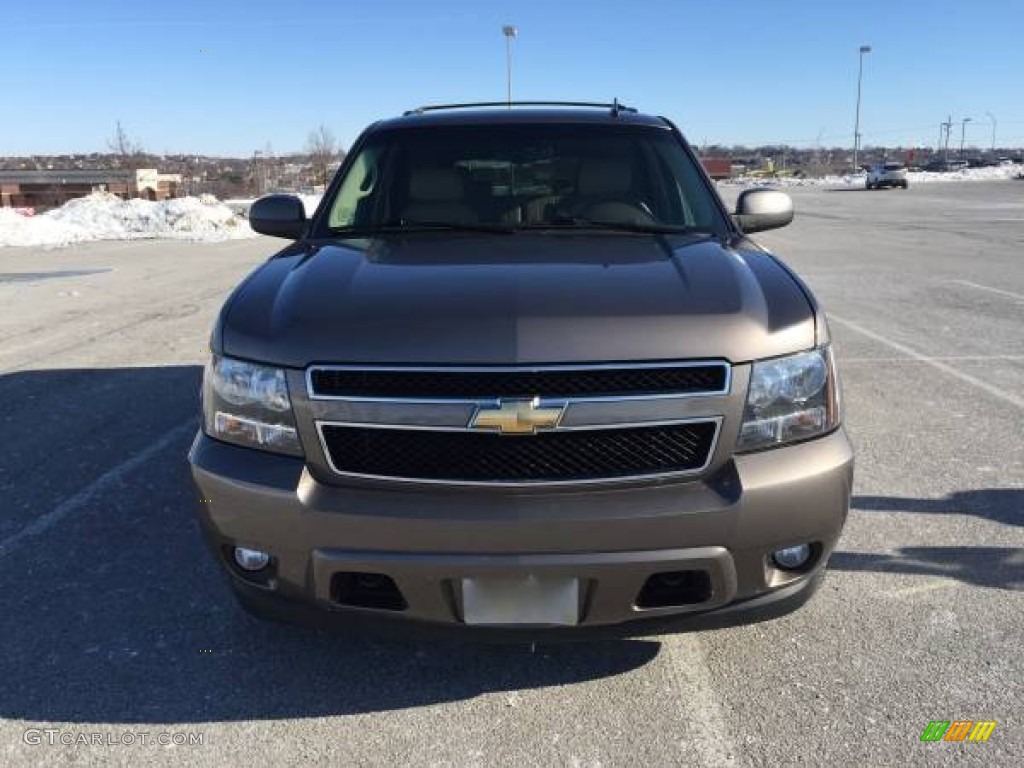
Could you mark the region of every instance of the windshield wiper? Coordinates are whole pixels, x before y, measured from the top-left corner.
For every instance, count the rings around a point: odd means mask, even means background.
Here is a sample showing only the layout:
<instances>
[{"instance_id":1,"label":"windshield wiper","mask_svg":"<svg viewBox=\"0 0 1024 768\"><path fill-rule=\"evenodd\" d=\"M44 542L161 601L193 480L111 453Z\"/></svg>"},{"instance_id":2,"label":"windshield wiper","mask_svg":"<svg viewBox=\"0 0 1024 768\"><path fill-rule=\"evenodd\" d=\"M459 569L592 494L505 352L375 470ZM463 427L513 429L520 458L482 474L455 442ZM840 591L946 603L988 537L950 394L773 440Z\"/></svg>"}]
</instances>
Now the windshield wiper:
<instances>
[{"instance_id":1,"label":"windshield wiper","mask_svg":"<svg viewBox=\"0 0 1024 768\"><path fill-rule=\"evenodd\" d=\"M600 221L577 217L559 217L549 221L524 227L540 229L544 228L553 229L593 229L648 234L684 234L694 231L694 228L683 225L660 224L655 222L650 223L615 221Z\"/></svg>"},{"instance_id":2,"label":"windshield wiper","mask_svg":"<svg viewBox=\"0 0 1024 768\"><path fill-rule=\"evenodd\" d=\"M401 220L388 222L377 225L336 227L331 230L333 236L358 237L363 237L387 234L439 231L451 231L504 234L512 234L516 231L512 226L499 224L432 221L419 221Z\"/></svg>"}]
</instances>

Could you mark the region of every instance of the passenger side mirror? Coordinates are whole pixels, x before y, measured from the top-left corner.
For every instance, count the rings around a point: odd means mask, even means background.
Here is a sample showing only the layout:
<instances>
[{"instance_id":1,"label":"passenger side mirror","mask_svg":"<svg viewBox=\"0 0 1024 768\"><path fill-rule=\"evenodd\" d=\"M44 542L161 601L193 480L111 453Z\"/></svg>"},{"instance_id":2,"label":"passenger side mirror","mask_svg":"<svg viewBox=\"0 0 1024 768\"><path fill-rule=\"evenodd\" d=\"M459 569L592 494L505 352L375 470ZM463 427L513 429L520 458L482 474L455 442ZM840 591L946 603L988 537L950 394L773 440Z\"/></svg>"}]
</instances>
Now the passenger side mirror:
<instances>
[{"instance_id":1,"label":"passenger side mirror","mask_svg":"<svg viewBox=\"0 0 1024 768\"><path fill-rule=\"evenodd\" d=\"M303 203L297 196L281 194L272 194L260 198L253 203L249 212L249 222L253 230L261 234L295 240L299 239L305 231L307 220Z\"/></svg>"},{"instance_id":2,"label":"passenger side mirror","mask_svg":"<svg viewBox=\"0 0 1024 768\"><path fill-rule=\"evenodd\" d=\"M736 211L732 218L745 234L774 229L788 225L794 219L794 208L791 198L783 192L769 189L750 189L742 192L737 200Z\"/></svg>"}]
</instances>

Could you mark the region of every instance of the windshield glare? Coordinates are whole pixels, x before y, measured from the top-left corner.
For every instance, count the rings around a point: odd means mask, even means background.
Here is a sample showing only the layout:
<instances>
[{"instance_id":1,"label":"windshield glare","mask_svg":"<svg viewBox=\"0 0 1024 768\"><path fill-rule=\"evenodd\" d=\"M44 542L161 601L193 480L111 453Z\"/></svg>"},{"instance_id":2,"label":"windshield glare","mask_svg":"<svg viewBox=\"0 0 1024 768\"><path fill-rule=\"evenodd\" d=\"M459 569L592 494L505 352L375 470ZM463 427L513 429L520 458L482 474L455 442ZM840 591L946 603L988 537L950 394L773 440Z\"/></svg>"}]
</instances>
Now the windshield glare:
<instances>
[{"instance_id":1,"label":"windshield glare","mask_svg":"<svg viewBox=\"0 0 1024 768\"><path fill-rule=\"evenodd\" d=\"M328 226L332 229L367 229L447 224L478 227L551 228L585 227L602 224L685 229L710 232L720 228L717 209L697 168L673 133L661 128L630 126L540 124L501 126L451 126L383 131L371 136L354 159L329 206Z\"/></svg>"}]
</instances>

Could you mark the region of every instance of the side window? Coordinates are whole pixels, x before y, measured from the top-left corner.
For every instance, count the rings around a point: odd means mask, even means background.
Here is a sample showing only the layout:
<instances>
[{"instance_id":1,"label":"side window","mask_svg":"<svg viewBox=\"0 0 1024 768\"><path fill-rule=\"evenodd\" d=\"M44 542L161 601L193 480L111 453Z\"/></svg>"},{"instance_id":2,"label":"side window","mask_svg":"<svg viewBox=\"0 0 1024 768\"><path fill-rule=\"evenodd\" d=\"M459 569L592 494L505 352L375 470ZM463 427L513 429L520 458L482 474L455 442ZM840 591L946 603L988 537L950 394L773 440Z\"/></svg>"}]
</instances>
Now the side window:
<instances>
[{"instance_id":1,"label":"side window","mask_svg":"<svg viewBox=\"0 0 1024 768\"><path fill-rule=\"evenodd\" d=\"M372 196L377 189L379 177L379 158L380 150L376 148L368 148L359 154L350 168L335 198L329 217L329 226L333 228L357 225L362 202Z\"/></svg>"}]
</instances>

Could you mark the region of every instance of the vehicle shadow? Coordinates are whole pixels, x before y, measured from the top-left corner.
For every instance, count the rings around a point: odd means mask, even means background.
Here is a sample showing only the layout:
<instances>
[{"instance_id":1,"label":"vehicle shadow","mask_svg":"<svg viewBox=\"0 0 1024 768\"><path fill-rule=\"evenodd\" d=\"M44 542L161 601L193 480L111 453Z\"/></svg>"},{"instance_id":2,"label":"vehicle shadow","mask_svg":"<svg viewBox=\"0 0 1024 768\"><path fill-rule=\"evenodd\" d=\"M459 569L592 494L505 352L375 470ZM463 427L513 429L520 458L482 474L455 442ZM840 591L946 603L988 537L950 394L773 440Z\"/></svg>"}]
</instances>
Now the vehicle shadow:
<instances>
[{"instance_id":1,"label":"vehicle shadow","mask_svg":"<svg viewBox=\"0 0 1024 768\"><path fill-rule=\"evenodd\" d=\"M154 368L29 371L0 376L0 398L24 405L5 418L5 439L18 449L0 454L0 495L6 507L0 534L0 610L4 618L4 651L0 659L0 718L79 723L182 723L312 717L395 710L475 697L485 693L565 685L627 673L650 662L661 649L657 641L625 640L540 647L468 645L357 634L331 634L258 621L239 610L201 540L193 514L194 497L188 482L185 457L194 430L200 369L197 365Z\"/></svg>"},{"instance_id":2,"label":"vehicle shadow","mask_svg":"<svg viewBox=\"0 0 1024 768\"><path fill-rule=\"evenodd\" d=\"M896 555L844 552L834 552L829 561L830 569L836 570L918 574L955 578L969 584L1015 590L1024 588L1024 549L1011 547L904 547ZM972 515L1007 525L1024 525L1024 488L996 488L953 492L942 498L928 499L923 498L858 495L851 498L851 509L861 511L892 511L931 514Z\"/></svg>"},{"instance_id":3,"label":"vehicle shadow","mask_svg":"<svg viewBox=\"0 0 1024 768\"><path fill-rule=\"evenodd\" d=\"M883 573L899 573L954 578L972 585L1005 589L1014 591L1024 589L1024 549L1011 547L905 547L899 549L897 555L885 555L868 553L834 552L829 561L829 569L835 571L873 571Z\"/></svg>"},{"instance_id":4,"label":"vehicle shadow","mask_svg":"<svg viewBox=\"0 0 1024 768\"><path fill-rule=\"evenodd\" d=\"M863 495L854 496L851 500L851 509L866 511L896 511L931 514L954 514L973 515L1008 525L1024 525L1024 488L995 488L953 492L944 498L932 499Z\"/></svg>"}]
</instances>

